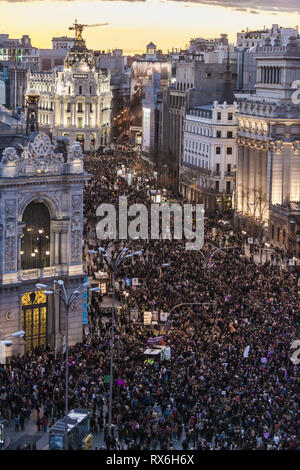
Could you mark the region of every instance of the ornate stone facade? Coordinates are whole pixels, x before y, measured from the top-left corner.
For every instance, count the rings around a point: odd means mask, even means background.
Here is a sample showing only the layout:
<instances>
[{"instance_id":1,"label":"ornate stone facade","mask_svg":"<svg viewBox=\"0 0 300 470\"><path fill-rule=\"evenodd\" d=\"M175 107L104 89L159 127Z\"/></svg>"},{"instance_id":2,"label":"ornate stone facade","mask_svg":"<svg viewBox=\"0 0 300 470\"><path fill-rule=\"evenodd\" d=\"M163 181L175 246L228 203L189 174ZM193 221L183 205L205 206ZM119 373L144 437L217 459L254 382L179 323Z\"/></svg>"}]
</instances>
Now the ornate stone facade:
<instances>
[{"instance_id":1,"label":"ornate stone facade","mask_svg":"<svg viewBox=\"0 0 300 470\"><path fill-rule=\"evenodd\" d=\"M52 143L48 135L43 133L31 134L28 144L21 151L19 156L15 148L4 149L0 166L0 294L0 329L4 335L22 329L24 314L21 301L23 294L36 291L35 283L40 282L50 285L56 279L63 279L68 293L80 285L84 276L82 262L83 191L83 186L90 176L84 171L82 148L78 142L68 146L65 158ZM46 328L47 342L60 349L64 332L65 314L63 307L54 299L49 299L47 309ZM33 221L26 219L25 215L27 210L33 204L33 214L42 206L49 220L47 232L47 251L44 255L49 257L45 268L40 264L39 259L42 249L37 240L46 227L39 221L36 226ZM80 341L82 336L82 328L81 307L71 313L70 345ZM35 268L24 268L24 257L28 254L25 250L32 250L31 256L37 259ZM15 342L9 353L24 352L24 343L20 339L19 344ZM9 323L5 315L7 311L11 313ZM29 236L32 231L38 234L33 238ZM23 241L30 240L31 245Z\"/></svg>"},{"instance_id":2,"label":"ornate stone facade","mask_svg":"<svg viewBox=\"0 0 300 470\"><path fill-rule=\"evenodd\" d=\"M40 94L39 107L39 123L40 129L47 129L57 136L68 136L71 143L79 141L84 151L96 150L101 146L109 144L111 140L111 105L112 95L110 87L110 73L104 70L96 71L92 53L85 46L84 41L79 41L67 54L64 66L60 66L49 72L29 72L27 82L28 89L34 89Z\"/></svg>"}]
</instances>

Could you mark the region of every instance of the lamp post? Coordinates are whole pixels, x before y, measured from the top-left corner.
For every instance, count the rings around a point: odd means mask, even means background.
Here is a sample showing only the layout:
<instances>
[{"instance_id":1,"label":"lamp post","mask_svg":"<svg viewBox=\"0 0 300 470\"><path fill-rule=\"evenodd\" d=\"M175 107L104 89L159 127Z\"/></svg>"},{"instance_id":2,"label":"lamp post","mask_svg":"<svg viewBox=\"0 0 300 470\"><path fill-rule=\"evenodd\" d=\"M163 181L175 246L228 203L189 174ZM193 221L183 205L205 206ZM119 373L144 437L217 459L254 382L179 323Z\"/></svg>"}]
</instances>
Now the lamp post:
<instances>
[{"instance_id":1,"label":"lamp post","mask_svg":"<svg viewBox=\"0 0 300 470\"><path fill-rule=\"evenodd\" d=\"M240 233L242 233L242 250L245 255L245 239L247 235L247 231L246 233L244 230Z\"/></svg>"},{"instance_id":2,"label":"lamp post","mask_svg":"<svg viewBox=\"0 0 300 470\"><path fill-rule=\"evenodd\" d=\"M141 255L143 250L125 254L128 252L128 248L124 247L117 255L115 258L108 254L104 248L98 246L98 251L102 256L105 260L112 274L112 287L113 291L112 300L112 313L111 334L110 357L110 378L109 401L109 435L111 438L112 412L112 398L113 376L114 347L114 325L115 303L115 286L116 274L123 261L127 259L132 258L136 255ZM89 250L89 253L97 255L98 254L96 250Z\"/></svg>"},{"instance_id":3,"label":"lamp post","mask_svg":"<svg viewBox=\"0 0 300 470\"><path fill-rule=\"evenodd\" d=\"M66 311L66 320L65 343L65 421L64 444L65 450L68 450L68 396L69 374L68 347L68 338L69 316L69 312L72 305L75 300L79 295L83 294L84 289L88 288L91 285L87 282L81 285L71 293L68 298L63 280L57 280L53 281L54 285L53 287L49 286L45 284L36 284L37 289L44 290L44 294L48 296L54 294L54 292L59 296L63 303L65 307ZM101 290L97 287L89 290L98 292ZM54 289L56 284L58 284L58 290Z\"/></svg>"}]
</instances>

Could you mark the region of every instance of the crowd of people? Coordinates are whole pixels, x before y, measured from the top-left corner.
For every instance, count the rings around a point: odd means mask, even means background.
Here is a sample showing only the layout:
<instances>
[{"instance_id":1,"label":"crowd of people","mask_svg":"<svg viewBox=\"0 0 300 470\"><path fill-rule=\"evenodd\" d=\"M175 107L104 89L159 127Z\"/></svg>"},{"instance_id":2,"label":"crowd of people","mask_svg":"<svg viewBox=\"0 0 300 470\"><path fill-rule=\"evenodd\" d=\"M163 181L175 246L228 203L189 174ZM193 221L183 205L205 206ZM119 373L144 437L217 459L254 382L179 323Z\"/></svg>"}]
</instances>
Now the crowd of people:
<instances>
[{"instance_id":1,"label":"crowd of people","mask_svg":"<svg viewBox=\"0 0 300 470\"><path fill-rule=\"evenodd\" d=\"M124 243L132 250L143 250L143 255L123 263L118 273L117 294L123 308L115 320L112 419L113 431L108 430L108 387L103 378L109 373L110 359L111 317L100 315L101 296L93 293L89 309L89 332L82 342L69 349L69 408L88 408L91 412L91 427L94 434L103 432L106 449L146 449L253 450L258 449L299 450L300 424L299 401L299 367L292 360L291 342L299 338L299 299L296 270L292 268L283 269L268 262L260 265L244 256L242 236L232 230L225 231L219 216L205 220L205 242L201 252L185 250L184 240L130 240ZM64 414L64 393L65 365L62 353L56 354L48 347L9 360L0 373L0 415L8 420L19 418L25 423L35 409L44 430ZM83 258L88 277L106 266L102 257L88 253L98 245L95 232L97 207L101 203L113 203L117 208L119 195L128 195L128 204L140 202L150 207L149 189L157 187L157 181L150 167L130 156L112 155L89 159L85 168L94 176L85 188L84 203L85 216ZM170 360L144 362L148 337L154 337L158 328L142 325L144 311L171 312L161 333L165 344L171 348ZM123 240L104 240L101 244L114 257L124 245ZM139 278L139 286L125 286L124 278ZM138 310L141 317L134 323L131 318L132 309ZM227 247L210 258L217 245ZM132 174L130 185L124 176L129 170ZM125 170L122 176L119 170L123 166ZM129 296L121 295L126 290Z\"/></svg>"}]
</instances>

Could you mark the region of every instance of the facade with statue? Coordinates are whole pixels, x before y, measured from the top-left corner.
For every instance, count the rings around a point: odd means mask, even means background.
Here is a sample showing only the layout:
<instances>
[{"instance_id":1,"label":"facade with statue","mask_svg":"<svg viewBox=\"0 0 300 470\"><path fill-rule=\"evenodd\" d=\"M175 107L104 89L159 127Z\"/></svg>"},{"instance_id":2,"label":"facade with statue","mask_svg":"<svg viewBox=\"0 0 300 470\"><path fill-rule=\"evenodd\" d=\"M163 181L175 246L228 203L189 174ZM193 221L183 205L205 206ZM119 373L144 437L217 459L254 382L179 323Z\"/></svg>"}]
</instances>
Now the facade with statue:
<instances>
[{"instance_id":1,"label":"facade with statue","mask_svg":"<svg viewBox=\"0 0 300 470\"><path fill-rule=\"evenodd\" d=\"M56 136L65 136L69 138L71 143L79 141L84 151L93 151L111 143L111 107L112 93L110 87L110 72L106 70L96 70L92 52L87 49L83 38L74 40L74 45L67 55L63 66L56 67L53 71L45 72L28 72L27 91L32 90L40 94L39 105L39 127Z\"/></svg>"},{"instance_id":2,"label":"facade with statue","mask_svg":"<svg viewBox=\"0 0 300 470\"><path fill-rule=\"evenodd\" d=\"M47 296L36 288L37 283L52 285L54 280L63 279L68 295L82 283L84 276L82 262L83 192L85 182L90 178L83 168L83 153L79 142L69 143L65 139L62 146L54 146L46 133L35 132L30 134L27 144L20 151L12 147L6 148L3 152L0 164L0 287L0 338L15 331L24 330L26 336L15 341L6 354L22 354L39 346L43 347L49 344L57 350L61 350L64 340L66 316L65 308L57 295ZM82 339L82 301L79 297L72 305L69 316L69 343L74 344Z\"/></svg>"}]
</instances>

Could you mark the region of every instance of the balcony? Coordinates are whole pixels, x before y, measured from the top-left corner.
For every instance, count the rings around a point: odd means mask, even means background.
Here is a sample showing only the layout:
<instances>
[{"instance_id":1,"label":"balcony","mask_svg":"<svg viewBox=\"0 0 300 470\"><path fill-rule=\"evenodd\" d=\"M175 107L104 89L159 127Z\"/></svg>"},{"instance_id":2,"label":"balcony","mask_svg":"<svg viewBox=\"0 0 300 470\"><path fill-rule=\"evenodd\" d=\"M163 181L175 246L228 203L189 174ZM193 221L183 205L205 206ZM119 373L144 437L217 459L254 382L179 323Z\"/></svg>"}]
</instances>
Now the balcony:
<instances>
[{"instance_id":1,"label":"balcony","mask_svg":"<svg viewBox=\"0 0 300 470\"><path fill-rule=\"evenodd\" d=\"M42 276L40 276L41 272L40 268L31 269L27 270L21 270L20 273L20 277L19 275L20 280L30 280L39 279L40 277L44 278L48 278L54 277L60 274L58 271L56 266L52 266L50 267L46 267L42 269Z\"/></svg>"}]
</instances>

